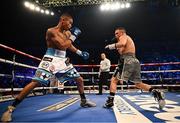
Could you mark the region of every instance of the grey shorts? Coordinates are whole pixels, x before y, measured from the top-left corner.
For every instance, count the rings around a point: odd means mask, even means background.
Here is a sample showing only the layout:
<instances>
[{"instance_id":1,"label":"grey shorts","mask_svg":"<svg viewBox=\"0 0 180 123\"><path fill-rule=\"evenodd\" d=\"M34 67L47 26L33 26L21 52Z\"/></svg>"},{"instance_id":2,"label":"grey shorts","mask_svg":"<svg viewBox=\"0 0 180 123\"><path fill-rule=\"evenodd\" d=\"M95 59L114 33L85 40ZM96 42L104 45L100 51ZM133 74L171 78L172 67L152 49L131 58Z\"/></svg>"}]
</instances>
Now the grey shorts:
<instances>
[{"instance_id":1,"label":"grey shorts","mask_svg":"<svg viewBox=\"0 0 180 123\"><path fill-rule=\"evenodd\" d=\"M134 83L142 82L141 80L141 76L140 71L141 73L141 67L139 61L135 56L136 55L130 54L126 54L122 56L121 57L119 60L118 66L116 68L114 72L113 76L120 80L126 81L127 82L128 80Z\"/></svg>"}]
</instances>

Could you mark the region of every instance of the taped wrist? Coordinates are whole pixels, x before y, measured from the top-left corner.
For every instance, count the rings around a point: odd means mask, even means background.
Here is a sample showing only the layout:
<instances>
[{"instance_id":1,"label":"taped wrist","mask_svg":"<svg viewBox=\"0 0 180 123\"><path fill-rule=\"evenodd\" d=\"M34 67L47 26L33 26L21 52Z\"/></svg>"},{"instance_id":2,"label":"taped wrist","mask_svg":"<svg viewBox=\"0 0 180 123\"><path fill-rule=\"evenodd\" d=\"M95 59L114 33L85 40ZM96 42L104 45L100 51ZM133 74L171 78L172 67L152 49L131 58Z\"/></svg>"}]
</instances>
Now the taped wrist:
<instances>
[{"instance_id":1,"label":"taped wrist","mask_svg":"<svg viewBox=\"0 0 180 123\"><path fill-rule=\"evenodd\" d=\"M72 35L71 35L69 39L73 42L76 40L76 36Z\"/></svg>"},{"instance_id":2,"label":"taped wrist","mask_svg":"<svg viewBox=\"0 0 180 123\"><path fill-rule=\"evenodd\" d=\"M82 55L82 51L78 50L77 49L76 54L78 54L80 57Z\"/></svg>"},{"instance_id":3,"label":"taped wrist","mask_svg":"<svg viewBox=\"0 0 180 123\"><path fill-rule=\"evenodd\" d=\"M110 50L118 48L116 47L116 43L112 44L110 44L109 47Z\"/></svg>"}]
</instances>

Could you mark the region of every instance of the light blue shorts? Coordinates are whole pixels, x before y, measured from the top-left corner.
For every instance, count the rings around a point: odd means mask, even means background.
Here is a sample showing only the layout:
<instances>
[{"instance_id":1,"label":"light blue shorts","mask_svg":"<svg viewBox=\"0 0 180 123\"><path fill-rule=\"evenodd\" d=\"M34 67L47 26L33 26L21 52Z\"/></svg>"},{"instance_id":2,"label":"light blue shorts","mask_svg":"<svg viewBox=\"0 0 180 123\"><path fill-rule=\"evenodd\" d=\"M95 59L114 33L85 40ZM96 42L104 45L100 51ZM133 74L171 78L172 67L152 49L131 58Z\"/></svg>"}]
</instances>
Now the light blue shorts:
<instances>
[{"instance_id":1,"label":"light blue shorts","mask_svg":"<svg viewBox=\"0 0 180 123\"><path fill-rule=\"evenodd\" d=\"M66 59L65 55L66 57L66 51L63 51L51 48L48 48L45 55L44 56L39 65L37 70L36 71L35 75L32 79L37 81L44 85L48 85L48 84L53 76L55 76L59 81L60 82L65 83L63 82L68 81L80 77L80 75L77 71L73 66L72 64L66 64L67 57Z\"/></svg>"}]
</instances>

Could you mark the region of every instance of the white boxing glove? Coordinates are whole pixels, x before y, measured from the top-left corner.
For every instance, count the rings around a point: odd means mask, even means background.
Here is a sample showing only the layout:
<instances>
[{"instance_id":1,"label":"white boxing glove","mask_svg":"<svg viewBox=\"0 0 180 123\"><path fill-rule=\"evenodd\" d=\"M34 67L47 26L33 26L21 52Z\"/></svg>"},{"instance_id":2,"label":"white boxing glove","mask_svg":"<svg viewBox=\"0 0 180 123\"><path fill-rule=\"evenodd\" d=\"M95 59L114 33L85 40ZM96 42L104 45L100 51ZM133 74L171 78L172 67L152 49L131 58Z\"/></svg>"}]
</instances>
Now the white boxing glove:
<instances>
[{"instance_id":1,"label":"white boxing glove","mask_svg":"<svg viewBox=\"0 0 180 123\"><path fill-rule=\"evenodd\" d=\"M105 45L105 49L107 49L111 50L116 49L116 43L112 43L114 44L110 44L106 46Z\"/></svg>"}]
</instances>

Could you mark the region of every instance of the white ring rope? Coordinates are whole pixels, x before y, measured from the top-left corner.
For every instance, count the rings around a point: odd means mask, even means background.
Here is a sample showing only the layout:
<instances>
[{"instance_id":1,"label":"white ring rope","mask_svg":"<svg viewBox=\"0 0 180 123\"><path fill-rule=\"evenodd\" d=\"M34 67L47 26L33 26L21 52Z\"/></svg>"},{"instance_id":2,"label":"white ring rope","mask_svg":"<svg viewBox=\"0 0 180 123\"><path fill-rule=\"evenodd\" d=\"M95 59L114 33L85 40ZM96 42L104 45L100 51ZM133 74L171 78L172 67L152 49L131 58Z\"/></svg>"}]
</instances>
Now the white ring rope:
<instances>
[{"instance_id":1,"label":"white ring rope","mask_svg":"<svg viewBox=\"0 0 180 123\"><path fill-rule=\"evenodd\" d=\"M50 89L63 89L60 87L37 87L32 90L40 90L47 89L45 90ZM163 87L161 86L168 87L180 87L180 85L172 85L164 84L162 85L150 85L153 87ZM93 88L97 88L99 86L97 85L90 85L88 86L84 86L84 88L89 88L89 89ZM0 92L3 93L1 92L6 92L11 91L11 88L1 89L0 87ZM76 89L78 87L76 86L64 86L64 88L70 89L74 89L72 88ZM14 91L20 91L24 88L14 88ZM117 87L127 87L127 85L117 85ZM134 85L128 85L128 88L133 87L137 87Z\"/></svg>"},{"instance_id":2,"label":"white ring rope","mask_svg":"<svg viewBox=\"0 0 180 123\"><path fill-rule=\"evenodd\" d=\"M15 64L13 65L24 67L33 69L37 69L37 67L32 66L20 63L11 61L9 60L4 59L0 58L0 62L11 64Z\"/></svg>"},{"instance_id":3,"label":"white ring rope","mask_svg":"<svg viewBox=\"0 0 180 123\"><path fill-rule=\"evenodd\" d=\"M37 69L37 67L32 66L20 63L11 61L9 60L4 59L0 58L0 62L6 63L13 64L17 66L26 67L26 68ZM141 71L141 73L159 73L172 72L180 72L180 70L158 70L156 71ZM90 74L91 75L98 74L98 72L78 72L81 74ZM113 74L113 72L110 72L110 74Z\"/></svg>"},{"instance_id":4,"label":"white ring rope","mask_svg":"<svg viewBox=\"0 0 180 123\"><path fill-rule=\"evenodd\" d=\"M161 80L159 79L166 80L173 80L180 79L180 78L176 77L177 78L149 78L145 77L147 78L142 78L142 80ZM23 76L17 75L14 77L19 78L26 78L24 79L28 78L26 79L31 79L34 77L28 76ZM13 76L9 74L0 74L0 77L9 77L9 78ZM85 81L89 81L92 79L82 79ZM99 79L95 79L95 81L99 81ZM84 74L86 73L81 73Z\"/></svg>"},{"instance_id":5,"label":"white ring rope","mask_svg":"<svg viewBox=\"0 0 180 123\"><path fill-rule=\"evenodd\" d=\"M15 75L16 78L26 78L31 79L33 77L29 76L25 76ZM11 78L13 76L9 74L0 74L0 77L7 77Z\"/></svg>"}]
</instances>

